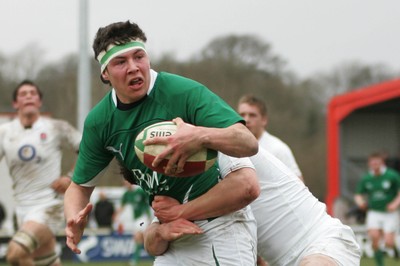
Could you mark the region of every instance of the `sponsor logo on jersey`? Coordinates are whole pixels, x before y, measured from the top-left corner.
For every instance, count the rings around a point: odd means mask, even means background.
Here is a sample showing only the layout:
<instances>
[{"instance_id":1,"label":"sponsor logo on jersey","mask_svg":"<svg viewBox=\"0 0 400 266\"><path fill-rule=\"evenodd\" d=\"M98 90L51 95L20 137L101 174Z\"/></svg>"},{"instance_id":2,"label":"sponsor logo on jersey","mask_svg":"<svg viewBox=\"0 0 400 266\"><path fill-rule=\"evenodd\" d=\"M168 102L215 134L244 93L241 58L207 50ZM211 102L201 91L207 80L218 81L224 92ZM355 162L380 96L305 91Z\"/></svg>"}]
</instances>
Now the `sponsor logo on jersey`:
<instances>
[{"instance_id":1,"label":"sponsor logo on jersey","mask_svg":"<svg viewBox=\"0 0 400 266\"><path fill-rule=\"evenodd\" d=\"M122 153L122 147L123 143L120 143L119 149L115 148L112 146L107 146L106 149L112 152L112 153L120 155L120 157L123 161L124 159L124 157Z\"/></svg>"},{"instance_id":2,"label":"sponsor logo on jersey","mask_svg":"<svg viewBox=\"0 0 400 266\"><path fill-rule=\"evenodd\" d=\"M153 171L152 171L151 175L149 172L145 173L144 173L139 169L132 169L132 172L134 176L135 180L137 180L139 186L150 195L154 195L158 194L163 191L169 191L170 187L165 178L161 179L160 180L160 176L158 176L157 172Z\"/></svg>"},{"instance_id":3,"label":"sponsor logo on jersey","mask_svg":"<svg viewBox=\"0 0 400 266\"><path fill-rule=\"evenodd\" d=\"M27 144L29 145L24 145L18 150L18 154L19 158L23 161L28 161L32 160L35 156L36 155L36 151L34 146Z\"/></svg>"}]
</instances>

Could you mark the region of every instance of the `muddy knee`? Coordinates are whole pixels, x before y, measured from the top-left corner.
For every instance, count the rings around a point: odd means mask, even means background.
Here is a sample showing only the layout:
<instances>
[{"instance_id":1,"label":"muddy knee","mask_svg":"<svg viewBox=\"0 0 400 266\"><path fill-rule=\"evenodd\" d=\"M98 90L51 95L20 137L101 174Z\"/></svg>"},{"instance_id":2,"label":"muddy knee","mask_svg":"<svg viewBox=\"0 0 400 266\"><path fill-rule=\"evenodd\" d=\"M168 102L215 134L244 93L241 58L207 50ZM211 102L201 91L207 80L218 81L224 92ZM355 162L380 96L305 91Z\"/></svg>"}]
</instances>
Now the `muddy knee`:
<instances>
[{"instance_id":1,"label":"muddy knee","mask_svg":"<svg viewBox=\"0 0 400 266\"><path fill-rule=\"evenodd\" d=\"M38 245L37 240L33 236L28 233L24 231L20 230L13 236L9 244L9 247L7 251L6 259L8 263L14 266L23 265L27 265L26 261L30 259L31 255Z\"/></svg>"}]
</instances>

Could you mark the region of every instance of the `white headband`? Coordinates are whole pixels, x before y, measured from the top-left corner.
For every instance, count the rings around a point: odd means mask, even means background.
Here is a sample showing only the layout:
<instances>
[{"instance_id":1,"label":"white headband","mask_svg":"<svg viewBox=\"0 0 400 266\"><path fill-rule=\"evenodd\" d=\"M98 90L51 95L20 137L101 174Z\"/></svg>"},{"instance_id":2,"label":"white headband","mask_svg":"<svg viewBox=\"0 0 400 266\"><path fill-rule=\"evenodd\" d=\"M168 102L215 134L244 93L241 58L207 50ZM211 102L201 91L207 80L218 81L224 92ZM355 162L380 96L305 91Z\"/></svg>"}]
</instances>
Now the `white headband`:
<instances>
[{"instance_id":1,"label":"white headband","mask_svg":"<svg viewBox=\"0 0 400 266\"><path fill-rule=\"evenodd\" d=\"M107 49L106 51L103 51L98 55L97 59L101 66L101 73L104 71L110 61L117 56L131 50L138 49L144 50L146 52L144 43L140 40L136 40L120 45L110 45Z\"/></svg>"}]
</instances>

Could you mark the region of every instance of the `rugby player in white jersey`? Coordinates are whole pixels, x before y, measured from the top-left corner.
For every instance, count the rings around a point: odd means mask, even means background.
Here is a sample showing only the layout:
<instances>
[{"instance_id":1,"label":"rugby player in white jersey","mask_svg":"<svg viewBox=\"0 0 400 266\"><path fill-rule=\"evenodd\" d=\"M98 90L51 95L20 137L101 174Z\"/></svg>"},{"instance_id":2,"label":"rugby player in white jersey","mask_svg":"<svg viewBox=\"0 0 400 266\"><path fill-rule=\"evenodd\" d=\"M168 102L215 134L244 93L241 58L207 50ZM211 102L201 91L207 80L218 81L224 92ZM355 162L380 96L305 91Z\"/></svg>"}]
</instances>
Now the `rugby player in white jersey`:
<instances>
[{"instance_id":1,"label":"rugby player in white jersey","mask_svg":"<svg viewBox=\"0 0 400 266\"><path fill-rule=\"evenodd\" d=\"M277 137L269 133L266 129L268 122L268 116L267 107L264 101L250 94L249 95L245 95L240 98L237 109L238 113L245 119L247 128L251 131L258 141L260 146L272 154L280 160L302 180L304 180L302 173L290 148L287 144Z\"/></svg>"},{"instance_id":2,"label":"rugby player in white jersey","mask_svg":"<svg viewBox=\"0 0 400 266\"><path fill-rule=\"evenodd\" d=\"M13 107L18 111L15 119L0 126L0 160L4 157L8 166L12 179L15 204L15 210L18 226L18 230L10 240L6 258L9 264L22 266L39 265L59 266L61 262L55 249L56 243L55 232L63 228L64 223L63 210L63 195L70 183L70 177L61 174L62 148L68 147L78 152L81 136L80 132L65 121L50 118L41 116L40 111L42 104L42 93L36 84L26 79L15 88L13 95Z\"/></svg>"},{"instance_id":3,"label":"rugby player in white jersey","mask_svg":"<svg viewBox=\"0 0 400 266\"><path fill-rule=\"evenodd\" d=\"M279 160L271 154L260 147L257 155L251 157L239 159L220 154L219 159L220 170L223 177L243 167L255 168L260 182L261 194L255 201L250 204L257 221L258 249L258 255L267 260L270 265L300 265L355 266L360 264L360 249L351 228L343 224L337 219L333 218L326 213L326 206L313 196L305 185ZM168 242L189 234L198 233L192 223L193 217L197 219L204 219L211 215L222 215L223 211L216 209L212 203L217 198L223 198L230 193L228 188L225 192L219 191L217 195L214 190L191 202L179 205L171 198L157 196L153 202L153 207L156 215L163 223L153 222L147 230L145 236L145 246L150 254L155 253L159 255L168 248ZM226 186L227 177L216 186Z\"/></svg>"}]
</instances>

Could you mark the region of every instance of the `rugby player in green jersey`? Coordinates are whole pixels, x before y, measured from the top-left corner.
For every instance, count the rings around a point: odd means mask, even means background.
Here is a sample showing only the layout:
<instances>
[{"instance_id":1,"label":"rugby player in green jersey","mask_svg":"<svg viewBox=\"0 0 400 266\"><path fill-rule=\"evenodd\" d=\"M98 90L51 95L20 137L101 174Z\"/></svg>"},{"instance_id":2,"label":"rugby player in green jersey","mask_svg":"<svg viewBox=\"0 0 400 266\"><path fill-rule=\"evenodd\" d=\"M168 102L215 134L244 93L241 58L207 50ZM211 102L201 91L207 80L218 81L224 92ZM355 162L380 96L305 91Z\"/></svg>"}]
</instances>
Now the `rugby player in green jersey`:
<instances>
[{"instance_id":1,"label":"rugby player in green jersey","mask_svg":"<svg viewBox=\"0 0 400 266\"><path fill-rule=\"evenodd\" d=\"M196 176L181 178L173 176L183 170L186 159L203 147L220 151L231 156L239 157L250 156L256 153L258 149L257 140L245 126L244 121L229 105L203 85L193 80L180 76L164 72L156 72L150 68L150 59L145 48L146 36L136 23L127 22L114 23L98 30L93 45L95 56L101 66L101 79L111 86L110 92L94 107L86 118L80 150L72 182L65 195L65 214L67 221L66 233L67 244L74 252L79 253L78 245L92 207L89 201L92 192L102 174L114 157L118 160L122 167L131 171L132 177L129 181L140 186L149 195L150 205L155 195L169 196L181 203L189 202L207 192L220 182L218 163L202 174ZM260 189L255 171L248 168L233 172L237 178L226 178L234 188L222 198L216 198L213 204L221 206L221 210L232 209L231 213L219 216L217 212L213 219L200 220L190 224L194 235L186 236L170 243L168 251L155 259L155 265L254 265L256 257L256 226L254 216L247 205L259 196ZM134 139L146 127L156 122L174 120L178 126L177 133L167 138L157 137L147 141L146 145L157 144L166 144L166 150L155 158L154 164L158 164L166 156L171 156L165 170L165 175L154 172L139 161L134 151Z\"/></svg>"},{"instance_id":2,"label":"rugby player in green jersey","mask_svg":"<svg viewBox=\"0 0 400 266\"><path fill-rule=\"evenodd\" d=\"M380 241L384 238L385 244L388 248L393 248L396 252L395 243L395 236L398 230L399 224L399 214L398 209L400 205L400 174L394 170L387 167L383 157L380 153L372 153L368 158L368 167L369 171L360 180L357 185L354 199L358 207L363 210L367 210L366 225L369 236L372 242L372 247L374 251L374 257L378 266L384 265L383 260L383 254L380 248Z\"/></svg>"}]
</instances>

